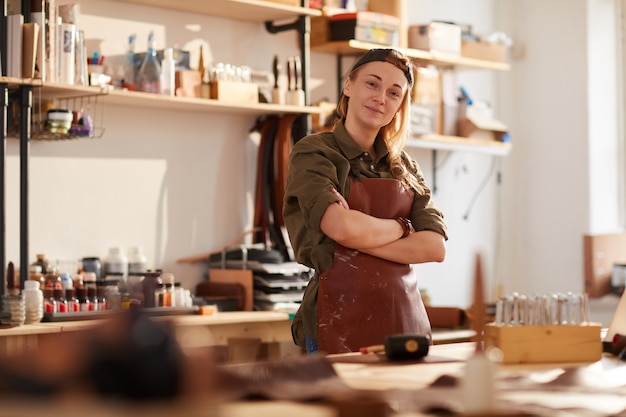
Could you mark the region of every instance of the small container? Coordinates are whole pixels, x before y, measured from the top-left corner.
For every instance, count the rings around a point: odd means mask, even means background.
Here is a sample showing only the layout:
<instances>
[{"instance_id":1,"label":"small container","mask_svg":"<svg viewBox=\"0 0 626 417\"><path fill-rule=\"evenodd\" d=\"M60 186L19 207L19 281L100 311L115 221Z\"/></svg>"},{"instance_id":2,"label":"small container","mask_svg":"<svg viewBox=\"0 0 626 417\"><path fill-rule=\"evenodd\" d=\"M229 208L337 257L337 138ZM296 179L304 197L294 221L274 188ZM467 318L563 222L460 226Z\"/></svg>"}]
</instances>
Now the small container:
<instances>
[{"instance_id":1,"label":"small container","mask_svg":"<svg viewBox=\"0 0 626 417\"><path fill-rule=\"evenodd\" d=\"M100 259L97 257L86 257L82 259L82 268L85 273L89 272L93 272L95 275L95 281L100 280L102 276L102 267Z\"/></svg>"},{"instance_id":2,"label":"small container","mask_svg":"<svg viewBox=\"0 0 626 417\"><path fill-rule=\"evenodd\" d=\"M23 290L25 305L25 324L35 324L40 322L43 317L43 304L44 302L43 293L40 287L40 283L36 280L31 279L24 282L24 292Z\"/></svg>"},{"instance_id":3,"label":"small container","mask_svg":"<svg viewBox=\"0 0 626 417\"><path fill-rule=\"evenodd\" d=\"M57 303L54 297L54 289L52 288L48 288L46 287L43 292L44 294L44 312L47 314L53 314L58 312Z\"/></svg>"},{"instance_id":4,"label":"small container","mask_svg":"<svg viewBox=\"0 0 626 417\"><path fill-rule=\"evenodd\" d=\"M53 290L54 298L56 300L57 308L57 312L60 313L65 313L69 312L67 300L65 298L65 294L63 289L61 288L57 288Z\"/></svg>"},{"instance_id":5,"label":"small container","mask_svg":"<svg viewBox=\"0 0 626 417\"><path fill-rule=\"evenodd\" d=\"M128 265L128 260L120 247L113 247L109 249L109 254L104 260L103 268L104 276L117 275L121 275L121 280L125 281L127 277Z\"/></svg>"},{"instance_id":6,"label":"small container","mask_svg":"<svg viewBox=\"0 0 626 417\"><path fill-rule=\"evenodd\" d=\"M160 297L157 301L157 306L168 307L175 307L174 290L175 278L172 273L164 273L161 275L161 279L163 286L159 291Z\"/></svg>"},{"instance_id":7,"label":"small container","mask_svg":"<svg viewBox=\"0 0 626 417\"><path fill-rule=\"evenodd\" d=\"M79 299L75 297L76 292L74 288L69 288L65 289L65 298L67 302L68 310L68 312L72 313L76 312L80 312L80 304Z\"/></svg>"},{"instance_id":8,"label":"small container","mask_svg":"<svg viewBox=\"0 0 626 417\"><path fill-rule=\"evenodd\" d=\"M81 287L77 288L77 298L79 305L79 311L84 312L89 311L93 311L92 309L92 305L91 301L88 296L88 288L84 287ZM93 288L95 294L95 287L94 289Z\"/></svg>"},{"instance_id":9,"label":"small container","mask_svg":"<svg viewBox=\"0 0 626 417\"><path fill-rule=\"evenodd\" d=\"M37 254L36 257L36 261L32 264L30 265L38 265L41 269L41 273L45 275L47 273L47 269L49 264L47 258L46 260L45 254Z\"/></svg>"},{"instance_id":10,"label":"small container","mask_svg":"<svg viewBox=\"0 0 626 417\"><path fill-rule=\"evenodd\" d=\"M133 275L142 276L147 270L147 260L144 254L141 246L136 246L129 248L128 257L128 276Z\"/></svg>"},{"instance_id":11,"label":"small container","mask_svg":"<svg viewBox=\"0 0 626 417\"><path fill-rule=\"evenodd\" d=\"M39 286L40 289L43 290L45 286L45 278L42 272L42 269L40 265L33 264L29 266L29 280L38 282Z\"/></svg>"},{"instance_id":12,"label":"small container","mask_svg":"<svg viewBox=\"0 0 626 417\"><path fill-rule=\"evenodd\" d=\"M46 126L46 130L51 133L66 134L68 133L72 125L73 114L70 110L64 109L52 109L47 112Z\"/></svg>"},{"instance_id":13,"label":"small container","mask_svg":"<svg viewBox=\"0 0 626 417\"><path fill-rule=\"evenodd\" d=\"M56 267L52 266L49 266L45 275L45 289L49 288L53 290L58 289L63 289L60 276L57 271Z\"/></svg>"}]
</instances>

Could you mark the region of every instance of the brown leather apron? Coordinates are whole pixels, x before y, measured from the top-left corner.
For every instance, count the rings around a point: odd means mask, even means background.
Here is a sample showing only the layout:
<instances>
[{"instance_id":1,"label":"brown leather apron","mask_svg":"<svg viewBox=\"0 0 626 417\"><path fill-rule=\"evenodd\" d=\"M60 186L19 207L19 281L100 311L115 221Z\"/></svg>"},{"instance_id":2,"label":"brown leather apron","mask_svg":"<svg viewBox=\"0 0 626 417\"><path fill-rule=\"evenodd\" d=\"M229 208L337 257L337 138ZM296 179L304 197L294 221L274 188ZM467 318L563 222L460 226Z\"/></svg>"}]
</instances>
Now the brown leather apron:
<instances>
[{"instance_id":1,"label":"brown leather apron","mask_svg":"<svg viewBox=\"0 0 626 417\"><path fill-rule=\"evenodd\" d=\"M394 334L418 334L431 336L430 323L419 293L416 276L410 265L392 262L336 244L333 267L320 274L317 309L318 349L325 353L340 353L357 351L362 347L384 343L385 337ZM410 211L413 200L413 192L405 189L397 179L362 178L356 179L351 178L351 187L348 200L349 207L380 218L410 217Z\"/></svg>"}]
</instances>

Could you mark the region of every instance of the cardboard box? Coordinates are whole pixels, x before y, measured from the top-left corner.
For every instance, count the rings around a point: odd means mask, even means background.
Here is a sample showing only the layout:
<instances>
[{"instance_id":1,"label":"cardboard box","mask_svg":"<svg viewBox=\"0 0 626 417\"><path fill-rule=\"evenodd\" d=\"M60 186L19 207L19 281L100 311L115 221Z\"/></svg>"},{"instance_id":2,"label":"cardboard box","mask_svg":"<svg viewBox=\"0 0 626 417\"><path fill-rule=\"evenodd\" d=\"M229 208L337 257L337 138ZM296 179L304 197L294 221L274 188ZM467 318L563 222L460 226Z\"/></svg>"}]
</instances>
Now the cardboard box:
<instances>
[{"instance_id":1,"label":"cardboard box","mask_svg":"<svg viewBox=\"0 0 626 417\"><path fill-rule=\"evenodd\" d=\"M409 26L409 48L424 50L435 53L439 53L457 56L461 54L461 27L455 24L440 22L432 22L428 24Z\"/></svg>"},{"instance_id":2,"label":"cardboard box","mask_svg":"<svg viewBox=\"0 0 626 417\"><path fill-rule=\"evenodd\" d=\"M498 347L502 353L502 363L508 364L531 363L557 363L580 362L594 362L600 359L602 355L601 324L592 323L579 325L532 325L526 326L498 325L494 323L485 324L484 333L485 347Z\"/></svg>"},{"instance_id":3,"label":"cardboard box","mask_svg":"<svg viewBox=\"0 0 626 417\"><path fill-rule=\"evenodd\" d=\"M310 39L310 43L312 46L326 43L331 40L330 25L329 20L327 16L315 16L310 18L311 26Z\"/></svg>"},{"instance_id":4,"label":"cardboard box","mask_svg":"<svg viewBox=\"0 0 626 417\"><path fill-rule=\"evenodd\" d=\"M509 142L508 127L498 120L473 117L462 117L457 120L458 127L457 131L459 136L479 140L490 141Z\"/></svg>"},{"instance_id":5,"label":"cardboard box","mask_svg":"<svg viewBox=\"0 0 626 417\"><path fill-rule=\"evenodd\" d=\"M506 62L506 48L504 45L487 42L476 42L463 40L461 47L461 55L464 57L499 62Z\"/></svg>"},{"instance_id":6,"label":"cardboard box","mask_svg":"<svg viewBox=\"0 0 626 417\"><path fill-rule=\"evenodd\" d=\"M591 297L601 297L607 294L611 293L611 276L613 265L626 263L626 233L610 233L606 234L583 234L583 241L584 269L584 285L586 293Z\"/></svg>"},{"instance_id":7,"label":"cardboard box","mask_svg":"<svg viewBox=\"0 0 626 417\"><path fill-rule=\"evenodd\" d=\"M441 128L440 117L440 111L442 99L441 82L440 74L438 70L430 67L417 67L415 71L415 83L412 92L411 117L412 131L417 134L439 133Z\"/></svg>"},{"instance_id":8,"label":"cardboard box","mask_svg":"<svg viewBox=\"0 0 626 417\"><path fill-rule=\"evenodd\" d=\"M398 46L399 42L399 35L400 19L394 16L378 13L366 11L360 11L356 12L341 13L330 16L329 20L330 38L331 41L340 41L353 39L368 42L378 43L390 46Z\"/></svg>"}]
</instances>

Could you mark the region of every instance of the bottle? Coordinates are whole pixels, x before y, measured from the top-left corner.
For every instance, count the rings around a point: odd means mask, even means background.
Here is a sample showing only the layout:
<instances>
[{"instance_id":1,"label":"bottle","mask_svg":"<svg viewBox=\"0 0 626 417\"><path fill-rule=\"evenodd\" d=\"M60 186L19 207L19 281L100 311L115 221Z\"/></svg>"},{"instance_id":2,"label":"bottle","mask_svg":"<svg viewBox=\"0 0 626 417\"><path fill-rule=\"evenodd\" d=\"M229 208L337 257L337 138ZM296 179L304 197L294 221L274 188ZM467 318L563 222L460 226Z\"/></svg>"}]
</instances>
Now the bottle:
<instances>
[{"instance_id":1,"label":"bottle","mask_svg":"<svg viewBox=\"0 0 626 417\"><path fill-rule=\"evenodd\" d=\"M58 312L57 305L57 303L54 297L54 290L55 289L46 287L43 292L44 292L44 309L45 313L49 314L53 314Z\"/></svg>"},{"instance_id":2,"label":"bottle","mask_svg":"<svg viewBox=\"0 0 626 417\"><path fill-rule=\"evenodd\" d=\"M43 274L42 273L42 269L40 265L39 265L34 264L29 266L29 280L38 282L39 286L40 289L43 290L45 286L45 278Z\"/></svg>"},{"instance_id":3,"label":"bottle","mask_svg":"<svg viewBox=\"0 0 626 417\"><path fill-rule=\"evenodd\" d=\"M55 288L53 291L54 298L56 302L57 306L57 312L60 313L67 313L68 311L68 304L66 298L65 300L64 291L62 288Z\"/></svg>"},{"instance_id":4,"label":"bottle","mask_svg":"<svg viewBox=\"0 0 626 417\"><path fill-rule=\"evenodd\" d=\"M175 307L174 290L175 278L172 273L163 273L161 276L163 286L161 294L161 303L158 305L165 307Z\"/></svg>"},{"instance_id":5,"label":"bottle","mask_svg":"<svg viewBox=\"0 0 626 417\"><path fill-rule=\"evenodd\" d=\"M161 67L156 55L156 43L153 32L150 32L148 39L148 48L144 59L139 69L136 82L136 86L137 90L150 93L160 93L160 85Z\"/></svg>"},{"instance_id":6,"label":"bottle","mask_svg":"<svg viewBox=\"0 0 626 417\"><path fill-rule=\"evenodd\" d=\"M99 304L99 300L97 296L97 289L95 285L92 287L87 287L87 296L89 304L88 305L88 311L98 311L100 307Z\"/></svg>"},{"instance_id":7,"label":"bottle","mask_svg":"<svg viewBox=\"0 0 626 417\"><path fill-rule=\"evenodd\" d=\"M47 273L48 263L49 265L47 258L46 260L45 254L37 254L36 257L36 261L31 265L39 265L41 268L41 273L45 275Z\"/></svg>"},{"instance_id":8,"label":"bottle","mask_svg":"<svg viewBox=\"0 0 626 417\"><path fill-rule=\"evenodd\" d=\"M88 296L88 288L84 287L78 287L77 290L77 297L79 305L79 311L83 312L90 311L94 311L92 306L91 301ZM95 295L95 288L93 288L94 293Z\"/></svg>"},{"instance_id":9,"label":"bottle","mask_svg":"<svg viewBox=\"0 0 626 417\"><path fill-rule=\"evenodd\" d=\"M104 273L105 281L107 276L114 275L118 276L119 279L126 280L127 276L128 260L122 251L121 247L113 247L109 249L109 253L104 262Z\"/></svg>"},{"instance_id":10,"label":"bottle","mask_svg":"<svg viewBox=\"0 0 626 417\"><path fill-rule=\"evenodd\" d=\"M166 48L164 51L164 55L163 59L161 63L161 75L160 82L161 94L165 95L174 96L175 94L175 64L174 53L173 48Z\"/></svg>"},{"instance_id":11,"label":"bottle","mask_svg":"<svg viewBox=\"0 0 626 417\"><path fill-rule=\"evenodd\" d=\"M25 308L26 312L25 317L25 324L35 324L40 322L43 318L44 302L44 297L41 289L39 280L29 280L24 282L24 292Z\"/></svg>"},{"instance_id":12,"label":"bottle","mask_svg":"<svg viewBox=\"0 0 626 417\"><path fill-rule=\"evenodd\" d=\"M61 272L60 274L60 278L59 278L63 289L66 290L70 288L73 288L73 281L68 272Z\"/></svg>"},{"instance_id":13,"label":"bottle","mask_svg":"<svg viewBox=\"0 0 626 417\"><path fill-rule=\"evenodd\" d=\"M47 268L47 272L45 275L45 289L53 289L51 290L59 289L63 289L60 277L55 266L51 266Z\"/></svg>"},{"instance_id":14,"label":"bottle","mask_svg":"<svg viewBox=\"0 0 626 417\"><path fill-rule=\"evenodd\" d=\"M135 67L136 69L135 58L135 44L136 34L131 34L128 39L128 48L124 65L124 77L122 83L122 88L125 88L131 91L135 90L135 80L136 74Z\"/></svg>"},{"instance_id":15,"label":"bottle","mask_svg":"<svg viewBox=\"0 0 626 417\"><path fill-rule=\"evenodd\" d=\"M68 312L72 313L81 311L80 310L80 304L78 298L75 297L76 292L74 288L69 288L65 289L65 298L67 303L68 311Z\"/></svg>"},{"instance_id":16,"label":"bottle","mask_svg":"<svg viewBox=\"0 0 626 417\"><path fill-rule=\"evenodd\" d=\"M142 250L142 246L136 246L129 248L128 263L128 276L132 275L141 276L147 271L147 260Z\"/></svg>"}]
</instances>

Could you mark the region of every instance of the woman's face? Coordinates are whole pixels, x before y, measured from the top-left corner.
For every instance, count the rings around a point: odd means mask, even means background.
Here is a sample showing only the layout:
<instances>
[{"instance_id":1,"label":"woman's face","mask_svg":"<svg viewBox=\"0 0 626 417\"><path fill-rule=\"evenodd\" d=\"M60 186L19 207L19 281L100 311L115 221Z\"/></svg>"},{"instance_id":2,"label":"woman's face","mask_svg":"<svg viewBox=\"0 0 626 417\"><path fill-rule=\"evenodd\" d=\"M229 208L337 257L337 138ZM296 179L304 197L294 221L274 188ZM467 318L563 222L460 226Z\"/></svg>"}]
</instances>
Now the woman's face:
<instances>
[{"instance_id":1,"label":"woman's face","mask_svg":"<svg viewBox=\"0 0 626 417\"><path fill-rule=\"evenodd\" d=\"M362 125L377 129L389 124L400 107L408 88L408 80L402 71L392 64L380 61L373 61L361 66L353 78L348 80L344 88L344 94L349 98L349 102L346 119L354 118Z\"/></svg>"}]
</instances>

